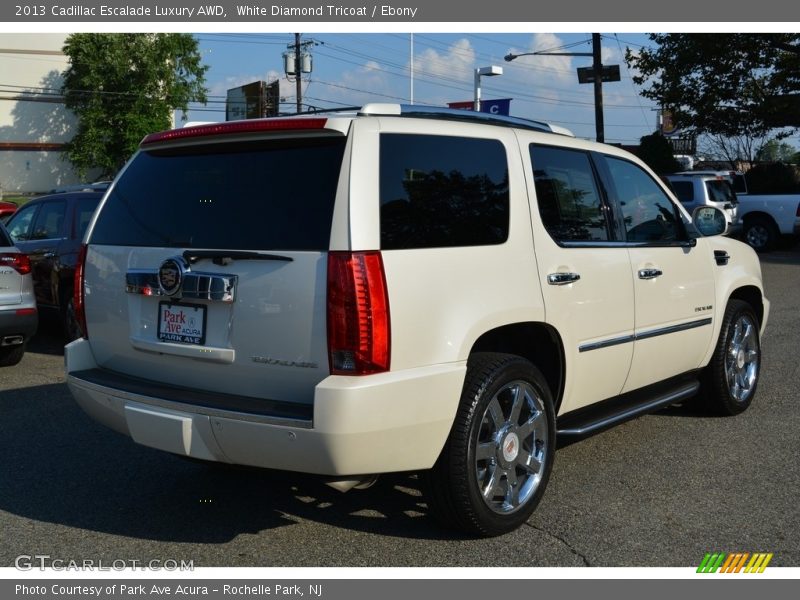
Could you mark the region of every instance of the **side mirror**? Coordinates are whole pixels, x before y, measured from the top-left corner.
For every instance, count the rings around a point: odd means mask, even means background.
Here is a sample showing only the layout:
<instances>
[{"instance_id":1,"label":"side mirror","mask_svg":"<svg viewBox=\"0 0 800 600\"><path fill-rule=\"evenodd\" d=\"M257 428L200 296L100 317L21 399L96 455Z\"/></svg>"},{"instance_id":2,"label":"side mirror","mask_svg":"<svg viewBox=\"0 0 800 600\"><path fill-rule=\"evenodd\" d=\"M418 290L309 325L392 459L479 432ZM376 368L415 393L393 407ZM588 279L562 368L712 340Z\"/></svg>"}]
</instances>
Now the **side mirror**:
<instances>
[{"instance_id":1,"label":"side mirror","mask_svg":"<svg viewBox=\"0 0 800 600\"><path fill-rule=\"evenodd\" d=\"M726 217L722 210L716 207L710 206L701 206L694 209L692 213L692 222L698 232L705 237L719 235L727 233L728 229L728 225Z\"/></svg>"}]
</instances>

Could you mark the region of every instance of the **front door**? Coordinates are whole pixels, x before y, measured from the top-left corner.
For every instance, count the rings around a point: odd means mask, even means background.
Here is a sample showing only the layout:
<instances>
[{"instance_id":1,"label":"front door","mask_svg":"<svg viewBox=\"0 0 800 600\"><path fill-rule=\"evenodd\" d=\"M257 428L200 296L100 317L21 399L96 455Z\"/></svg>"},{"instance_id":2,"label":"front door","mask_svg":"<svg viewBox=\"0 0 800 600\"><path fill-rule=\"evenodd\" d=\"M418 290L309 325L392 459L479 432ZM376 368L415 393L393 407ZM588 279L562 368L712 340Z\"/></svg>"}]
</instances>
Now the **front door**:
<instances>
[{"instance_id":1,"label":"front door","mask_svg":"<svg viewBox=\"0 0 800 600\"><path fill-rule=\"evenodd\" d=\"M623 391L630 391L697 368L706 354L712 340L715 294L712 252L704 239L689 240L673 201L644 169L624 159L606 156L605 161L613 184L609 185L622 213L631 262L631 273L635 294L635 335L633 363Z\"/></svg>"}]
</instances>

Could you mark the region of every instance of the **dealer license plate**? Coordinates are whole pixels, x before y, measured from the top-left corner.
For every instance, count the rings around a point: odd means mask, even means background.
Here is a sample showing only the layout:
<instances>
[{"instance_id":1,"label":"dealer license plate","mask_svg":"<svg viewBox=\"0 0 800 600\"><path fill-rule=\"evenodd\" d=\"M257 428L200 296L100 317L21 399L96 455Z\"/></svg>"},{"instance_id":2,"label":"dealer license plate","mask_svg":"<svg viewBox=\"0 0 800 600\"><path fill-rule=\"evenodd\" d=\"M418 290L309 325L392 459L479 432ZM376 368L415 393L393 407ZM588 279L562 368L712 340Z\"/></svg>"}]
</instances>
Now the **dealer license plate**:
<instances>
[{"instance_id":1,"label":"dealer license plate","mask_svg":"<svg viewBox=\"0 0 800 600\"><path fill-rule=\"evenodd\" d=\"M157 332L159 341L188 344L201 345L205 344L206 312L206 307L201 305L171 303L167 302L160 302Z\"/></svg>"}]
</instances>

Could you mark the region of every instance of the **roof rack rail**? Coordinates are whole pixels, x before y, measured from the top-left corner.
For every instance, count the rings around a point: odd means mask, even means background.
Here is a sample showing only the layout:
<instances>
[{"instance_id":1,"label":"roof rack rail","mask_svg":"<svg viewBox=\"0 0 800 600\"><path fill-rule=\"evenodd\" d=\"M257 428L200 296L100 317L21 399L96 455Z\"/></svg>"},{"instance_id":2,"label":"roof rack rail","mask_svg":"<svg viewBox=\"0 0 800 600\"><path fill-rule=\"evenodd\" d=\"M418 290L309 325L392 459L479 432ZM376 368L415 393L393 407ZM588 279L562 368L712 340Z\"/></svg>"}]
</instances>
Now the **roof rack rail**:
<instances>
[{"instance_id":1,"label":"roof rack rail","mask_svg":"<svg viewBox=\"0 0 800 600\"><path fill-rule=\"evenodd\" d=\"M504 126L515 127L543 132L552 133L574 137L573 133L567 129L544 122L508 116L473 111L432 106L385 103L369 103L360 108L359 114L366 115L402 116L422 118L432 118L478 122Z\"/></svg>"}]
</instances>

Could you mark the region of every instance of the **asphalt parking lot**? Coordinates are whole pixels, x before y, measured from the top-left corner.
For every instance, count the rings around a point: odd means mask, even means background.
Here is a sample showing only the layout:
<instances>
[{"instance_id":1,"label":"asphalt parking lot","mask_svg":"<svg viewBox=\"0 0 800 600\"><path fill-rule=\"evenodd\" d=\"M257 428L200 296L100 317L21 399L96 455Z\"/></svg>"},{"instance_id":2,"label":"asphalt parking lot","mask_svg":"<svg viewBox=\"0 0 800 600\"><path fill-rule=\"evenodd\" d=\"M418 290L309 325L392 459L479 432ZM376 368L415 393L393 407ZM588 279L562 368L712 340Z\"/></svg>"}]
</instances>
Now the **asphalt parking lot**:
<instances>
[{"instance_id":1,"label":"asphalt parking lot","mask_svg":"<svg viewBox=\"0 0 800 600\"><path fill-rule=\"evenodd\" d=\"M772 312L763 344L763 371L755 404L738 418L709 418L685 406L672 407L559 450L546 495L528 525L511 534L490 540L464 538L441 528L428 515L414 475L385 476L371 489L340 494L312 477L297 474L221 468L193 463L139 445L94 423L75 406L64 384L61 340L56 326L45 323L20 365L0 371L0 413L4 430L0 438L0 566L13 566L17 555L45 554L61 560L184 560L207 566L694 566L710 551L774 552L771 566L800 566L800 415L797 382L800 377L800 246L762 256L762 269Z\"/></svg>"}]
</instances>

